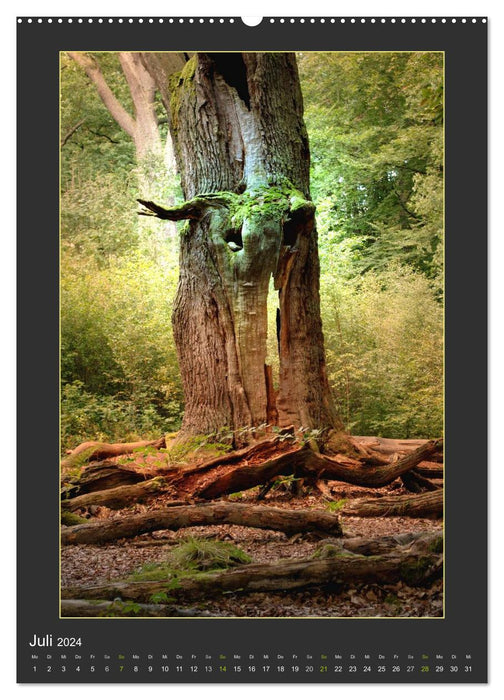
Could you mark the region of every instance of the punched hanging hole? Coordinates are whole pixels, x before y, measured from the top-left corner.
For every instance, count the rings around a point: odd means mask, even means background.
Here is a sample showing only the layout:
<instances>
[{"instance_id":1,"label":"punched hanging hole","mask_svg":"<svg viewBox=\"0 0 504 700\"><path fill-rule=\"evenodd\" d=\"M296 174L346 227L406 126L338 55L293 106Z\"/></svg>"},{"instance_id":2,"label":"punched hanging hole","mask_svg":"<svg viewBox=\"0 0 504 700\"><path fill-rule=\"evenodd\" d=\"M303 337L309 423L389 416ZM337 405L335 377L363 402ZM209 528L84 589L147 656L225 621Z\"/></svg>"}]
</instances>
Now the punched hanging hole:
<instances>
[{"instance_id":1,"label":"punched hanging hole","mask_svg":"<svg viewBox=\"0 0 504 700\"><path fill-rule=\"evenodd\" d=\"M248 16L246 17L241 17L242 22L246 25L250 27L254 27L259 25L261 22L263 18L259 17Z\"/></svg>"}]
</instances>

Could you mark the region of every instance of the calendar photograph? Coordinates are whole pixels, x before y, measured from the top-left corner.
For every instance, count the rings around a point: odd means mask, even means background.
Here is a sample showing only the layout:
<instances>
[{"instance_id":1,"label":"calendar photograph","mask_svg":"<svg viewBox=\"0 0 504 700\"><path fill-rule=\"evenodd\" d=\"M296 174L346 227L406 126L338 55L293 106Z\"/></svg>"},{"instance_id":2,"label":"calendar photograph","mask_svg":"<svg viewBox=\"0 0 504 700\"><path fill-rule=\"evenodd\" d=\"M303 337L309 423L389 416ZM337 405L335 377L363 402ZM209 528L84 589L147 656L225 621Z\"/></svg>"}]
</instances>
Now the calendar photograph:
<instances>
[{"instance_id":1,"label":"calendar photograph","mask_svg":"<svg viewBox=\"0 0 504 700\"><path fill-rule=\"evenodd\" d=\"M60 311L60 618L444 618L445 230L445 54L443 50L225 51L86 51L59 51Z\"/></svg>"}]
</instances>

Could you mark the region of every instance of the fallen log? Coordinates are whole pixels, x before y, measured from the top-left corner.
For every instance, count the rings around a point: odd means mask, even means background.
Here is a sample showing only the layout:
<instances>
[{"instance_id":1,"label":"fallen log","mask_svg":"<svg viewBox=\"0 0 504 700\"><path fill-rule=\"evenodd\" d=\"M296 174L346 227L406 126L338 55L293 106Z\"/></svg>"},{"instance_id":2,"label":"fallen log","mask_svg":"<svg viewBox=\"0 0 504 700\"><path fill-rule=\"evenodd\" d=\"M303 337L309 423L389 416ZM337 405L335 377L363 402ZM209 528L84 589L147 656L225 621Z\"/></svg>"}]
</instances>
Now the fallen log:
<instances>
[{"instance_id":1,"label":"fallen log","mask_svg":"<svg viewBox=\"0 0 504 700\"><path fill-rule=\"evenodd\" d=\"M333 548L341 553L345 550L365 556L387 554L399 550L417 554L427 552L441 553L443 549L443 534L442 530L431 532L422 531L413 533L401 533L393 535L385 535L377 538L361 537L338 538L338 539L329 538L320 541L317 551L324 553L324 548ZM331 556L331 549L325 549L326 555Z\"/></svg>"},{"instance_id":2,"label":"fallen log","mask_svg":"<svg viewBox=\"0 0 504 700\"><path fill-rule=\"evenodd\" d=\"M279 561L271 564L251 564L221 572L199 573L197 577L174 580L140 582L128 581L111 582L103 584L68 588L62 591L63 598L106 599L119 598L147 603L153 594L167 592L172 596L181 595L185 598L209 597L232 592L244 594L260 591L289 591L316 586L365 583L390 584L401 580L412 586L428 585L443 575L442 555L434 553L420 555L400 552L396 554L377 556L364 556L355 554L331 555L327 557Z\"/></svg>"},{"instance_id":3,"label":"fallen log","mask_svg":"<svg viewBox=\"0 0 504 700\"><path fill-rule=\"evenodd\" d=\"M213 499L225 494L234 493L267 483L278 476L287 476L301 471L313 453L309 446L305 446L259 464L249 465L240 465L223 473L219 471L215 477L205 478L202 485L195 484L194 495L205 499Z\"/></svg>"},{"instance_id":4,"label":"fallen log","mask_svg":"<svg viewBox=\"0 0 504 700\"><path fill-rule=\"evenodd\" d=\"M427 441L398 461L384 466L372 467L363 467L357 460L341 457L329 457L313 451L309 446L305 446L259 465L237 467L217 476L210 480L206 479L202 486L194 488L193 492L198 498L211 499L227 494L245 490L265 483L278 476L293 475L297 477L307 477L317 480L337 480L356 485L377 488L387 485L413 468L439 448L440 441Z\"/></svg>"},{"instance_id":5,"label":"fallen log","mask_svg":"<svg viewBox=\"0 0 504 700\"><path fill-rule=\"evenodd\" d=\"M199 475L203 474L216 467L222 467L231 465L237 463L246 464L250 460L256 460L260 457L265 459L270 455L277 454L282 449L286 450L290 449L290 440L286 437L275 436L275 437L255 443L254 445L245 447L211 459L197 465L189 467L179 467L173 470L173 476L175 481L181 481L194 474Z\"/></svg>"},{"instance_id":6,"label":"fallen log","mask_svg":"<svg viewBox=\"0 0 504 700\"><path fill-rule=\"evenodd\" d=\"M63 484L62 495L68 499L78 494L81 495L114 488L136 484L145 481L145 476L134 470L112 462L106 461L86 467L77 477L73 477L66 481L64 475L62 480Z\"/></svg>"},{"instance_id":7,"label":"fallen log","mask_svg":"<svg viewBox=\"0 0 504 700\"><path fill-rule=\"evenodd\" d=\"M434 491L438 490L442 487L434 483L427 478L419 474L416 467L401 476L403 484L407 490L413 493L418 494L428 491Z\"/></svg>"},{"instance_id":8,"label":"fallen log","mask_svg":"<svg viewBox=\"0 0 504 700\"><path fill-rule=\"evenodd\" d=\"M119 509L131 502L141 502L146 499L160 494L167 490L169 486L166 480L162 476L129 485L121 486L83 494L66 500L62 500L61 507L63 511L72 511L92 505L102 505L112 509Z\"/></svg>"},{"instance_id":9,"label":"fallen log","mask_svg":"<svg viewBox=\"0 0 504 700\"><path fill-rule=\"evenodd\" d=\"M101 460L133 452L136 449L147 447L151 447L158 449L166 447L165 438L164 436L155 440L124 443L84 442L69 452L67 457L61 461L61 466L63 469L74 466L78 463L94 460Z\"/></svg>"},{"instance_id":10,"label":"fallen log","mask_svg":"<svg viewBox=\"0 0 504 700\"><path fill-rule=\"evenodd\" d=\"M366 450L370 450L381 454L390 456L394 454L405 454L414 450L428 442L428 439L397 439L372 436L351 436L351 440ZM441 444L438 449L441 449Z\"/></svg>"},{"instance_id":11,"label":"fallen log","mask_svg":"<svg viewBox=\"0 0 504 700\"><path fill-rule=\"evenodd\" d=\"M214 617L211 613L193 608L181 608L173 605L157 604L144 604L136 603L132 605L123 602L115 601L95 601L91 602L82 598L81 600L61 600L61 617L88 617L92 618L101 617Z\"/></svg>"},{"instance_id":12,"label":"fallen log","mask_svg":"<svg viewBox=\"0 0 504 700\"><path fill-rule=\"evenodd\" d=\"M197 465L185 468L181 465L161 467L153 467L146 465L141 474L132 467L106 460L87 466L77 478L73 477L66 481L64 473L61 481L64 483L63 493L66 498L84 494L142 482L149 477L161 476L167 479L172 479L176 482L183 480L194 474L200 475L215 467L225 466L239 462L246 462L251 459L266 458L282 449L289 449L289 442L276 436L274 438L262 441L246 448L215 457ZM94 445L99 443L83 443ZM130 446L139 443L129 443Z\"/></svg>"},{"instance_id":13,"label":"fallen log","mask_svg":"<svg viewBox=\"0 0 504 700\"><path fill-rule=\"evenodd\" d=\"M428 518L441 518L443 515L444 489L437 490L416 495L407 495L368 499L359 499L348 503L338 512L342 515L364 517L405 517Z\"/></svg>"},{"instance_id":14,"label":"fallen log","mask_svg":"<svg viewBox=\"0 0 504 700\"><path fill-rule=\"evenodd\" d=\"M444 479L444 469L443 465L437 462L425 461L421 461L415 468L415 472L426 478L431 479Z\"/></svg>"},{"instance_id":15,"label":"fallen log","mask_svg":"<svg viewBox=\"0 0 504 700\"><path fill-rule=\"evenodd\" d=\"M158 530L173 530L200 525L212 525L225 523L265 529L282 531L288 534L294 534L300 532L315 532L331 534L337 536L342 534L338 516L319 510L293 510L224 502L212 504L178 506L136 515L62 528L61 541L63 545L80 544L99 544Z\"/></svg>"}]
</instances>

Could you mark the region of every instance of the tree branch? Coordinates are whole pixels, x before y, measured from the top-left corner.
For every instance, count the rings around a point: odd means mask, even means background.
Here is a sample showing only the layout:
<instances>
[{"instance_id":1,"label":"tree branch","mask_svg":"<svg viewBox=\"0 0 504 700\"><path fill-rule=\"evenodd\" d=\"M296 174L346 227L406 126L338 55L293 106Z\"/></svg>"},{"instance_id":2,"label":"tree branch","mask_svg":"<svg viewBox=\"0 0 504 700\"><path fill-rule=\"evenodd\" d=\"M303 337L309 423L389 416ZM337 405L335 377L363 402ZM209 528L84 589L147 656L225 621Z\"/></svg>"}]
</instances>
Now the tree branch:
<instances>
[{"instance_id":1,"label":"tree branch","mask_svg":"<svg viewBox=\"0 0 504 700\"><path fill-rule=\"evenodd\" d=\"M201 219L206 210L211 207L222 207L229 206L233 193L226 193L225 197L221 194L217 195L210 194L197 197L184 203L180 207L165 208L150 201L139 199L136 200L148 210L138 212L139 215L152 216L166 220L177 221L190 219L195 220Z\"/></svg>"},{"instance_id":2,"label":"tree branch","mask_svg":"<svg viewBox=\"0 0 504 700\"><path fill-rule=\"evenodd\" d=\"M155 81L145 67L141 59L140 54L128 52L120 52L118 56L125 77L129 87L132 98L137 119L146 119L157 123L154 107L155 91Z\"/></svg>"},{"instance_id":3,"label":"tree branch","mask_svg":"<svg viewBox=\"0 0 504 700\"><path fill-rule=\"evenodd\" d=\"M78 52L66 52L70 57L83 68L89 78L95 85L98 93L103 103L119 126L132 138L134 138L136 129L136 123L132 116L125 110L108 85L103 75L99 66L95 60L86 54Z\"/></svg>"},{"instance_id":4,"label":"tree branch","mask_svg":"<svg viewBox=\"0 0 504 700\"><path fill-rule=\"evenodd\" d=\"M395 187L393 187L393 189L394 193L395 193L400 205L405 212L410 216L416 220L421 222L422 218L415 214L407 208L399 193Z\"/></svg>"},{"instance_id":5,"label":"tree branch","mask_svg":"<svg viewBox=\"0 0 504 700\"><path fill-rule=\"evenodd\" d=\"M87 130L92 134L101 138L104 138L110 142L110 143L117 144L120 142L118 141L113 139L106 134L94 130L87 126Z\"/></svg>"},{"instance_id":6,"label":"tree branch","mask_svg":"<svg viewBox=\"0 0 504 700\"><path fill-rule=\"evenodd\" d=\"M63 148L74 133L83 125L85 120L83 119L82 119L69 130L66 134L61 141L60 147Z\"/></svg>"}]
</instances>

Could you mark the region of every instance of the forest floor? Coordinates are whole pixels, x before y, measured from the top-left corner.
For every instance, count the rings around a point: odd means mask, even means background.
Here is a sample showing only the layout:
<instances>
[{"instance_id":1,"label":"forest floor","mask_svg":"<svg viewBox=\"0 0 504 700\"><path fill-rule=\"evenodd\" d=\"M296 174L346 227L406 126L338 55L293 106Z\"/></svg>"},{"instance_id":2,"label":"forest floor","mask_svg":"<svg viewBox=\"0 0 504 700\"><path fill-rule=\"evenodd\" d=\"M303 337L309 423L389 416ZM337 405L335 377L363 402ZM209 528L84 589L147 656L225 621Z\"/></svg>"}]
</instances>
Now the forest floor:
<instances>
[{"instance_id":1,"label":"forest floor","mask_svg":"<svg viewBox=\"0 0 504 700\"><path fill-rule=\"evenodd\" d=\"M91 585L126 579L145 564L166 561L172 548L191 537L231 542L247 554L255 564L269 563L282 559L297 559L311 556L320 545L321 537L311 533L289 536L281 532L227 524L206 526L186 527L174 532L165 530L101 545L80 544L62 547L61 578L62 587ZM402 582L387 584L334 585L287 592L227 593L211 599L201 599L191 606L217 617L441 617L443 613L443 580L438 580L428 587L411 587ZM443 533L442 520L405 517L356 517L342 515L340 519L345 537L376 537L416 532ZM277 486L270 491L260 504L287 509L328 509L328 501L316 489L301 496L293 496L284 486ZM409 493L398 481L382 488L363 488L329 480L328 485L334 502L344 499L398 495ZM103 506L93 506L93 519L108 519L154 511L164 507L169 498L166 494L160 494L141 504L136 503L120 510L111 510ZM229 496L222 499L257 506L258 486L236 496ZM184 605L184 598L177 600Z\"/></svg>"}]
</instances>

